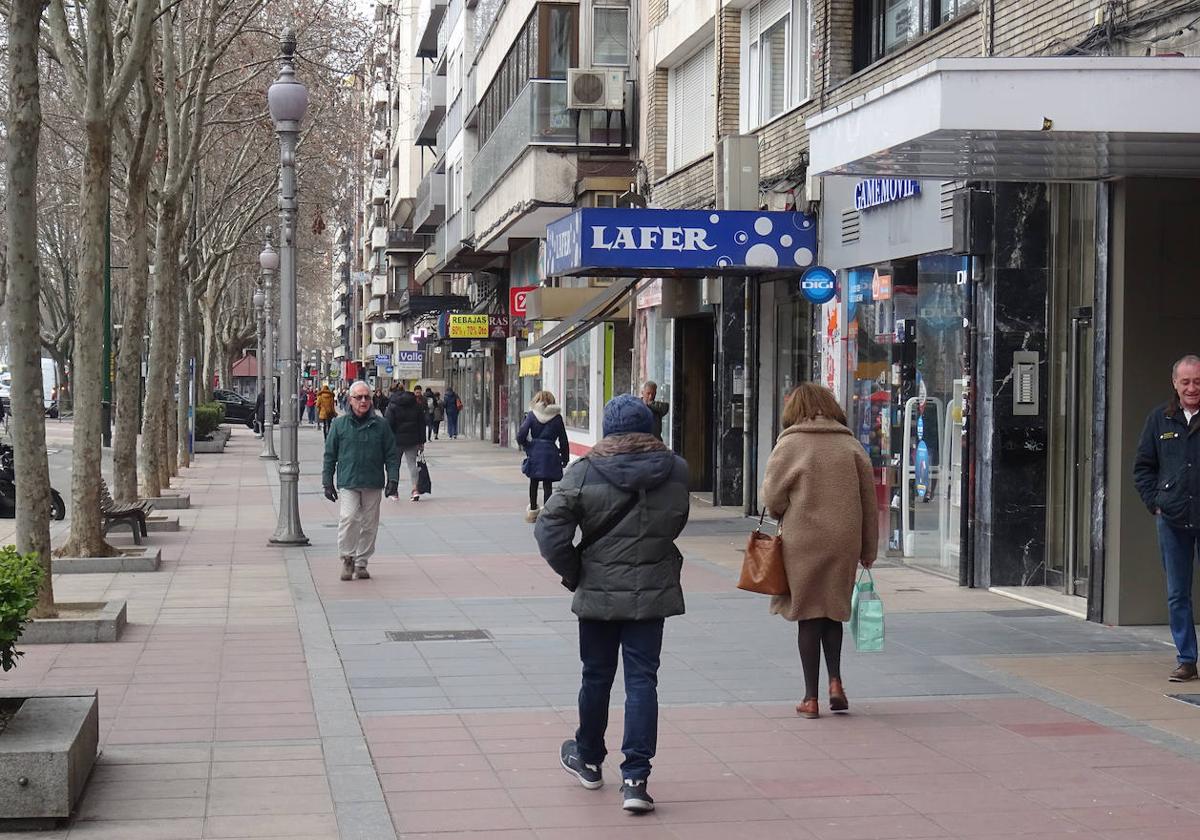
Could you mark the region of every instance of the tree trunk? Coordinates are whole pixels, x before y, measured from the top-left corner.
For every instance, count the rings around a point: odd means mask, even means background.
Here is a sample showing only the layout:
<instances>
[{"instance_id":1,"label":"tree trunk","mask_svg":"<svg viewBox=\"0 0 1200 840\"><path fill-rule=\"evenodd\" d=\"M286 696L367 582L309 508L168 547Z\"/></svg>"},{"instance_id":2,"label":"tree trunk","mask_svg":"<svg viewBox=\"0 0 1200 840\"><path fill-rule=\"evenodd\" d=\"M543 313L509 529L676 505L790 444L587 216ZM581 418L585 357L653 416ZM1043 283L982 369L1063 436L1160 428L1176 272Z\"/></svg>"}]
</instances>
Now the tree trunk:
<instances>
[{"instance_id":1,"label":"tree trunk","mask_svg":"<svg viewBox=\"0 0 1200 840\"><path fill-rule=\"evenodd\" d=\"M150 331L151 339L147 372L147 384L142 441L142 496L148 498L161 496L164 488L169 487L168 425L173 425L171 408L174 403L172 384L176 356L174 290L177 281L179 236L176 232L178 209L176 200L169 199L159 203L155 258L156 269L149 322L155 327Z\"/></svg>"},{"instance_id":2,"label":"tree trunk","mask_svg":"<svg viewBox=\"0 0 1200 840\"><path fill-rule=\"evenodd\" d=\"M204 393L198 393L196 402L204 402L211 398L212 383L217 373L218 334L219 318L217 302L210 302L206 299L201 302L201 306L203 321L203 368L200 382Z\"/></svg>"},{"instance_id":3,"label":"tree trunk","mask_svg":"<svg viewBox=\"0 0 1200 840\"><path fill-rule=\"evenodd\" d=\"M118 553L104 538L100 508L102 399L103 395L103 306L105 226L109 198L111 170L111 125L102 112L102 106L88 105L85 122L87 143L80 189L80 257L74 328L73 377L74 419L72 465L72 512L70 537L57 553L63 556L113 556Z\"/></svg>"},{"instance_id":4,"label":"tree trunk","mask_svg":"<svg viewBox=\"0 0 1200 840\"><path fill-rule=\"evenodd\" d=\"M177 438L176 458L178 467L186 467L190 465L190 417L191 397L195 386L194 379L194 330L192 323L190 303L192 296L186 286L179 296L178 314L180 326L179 332L180 348L177 371L179 383L179 395L176 418Z\"/></svg>"},{"instance_id":5,"label":"tree trunk","mask_svg":"<svg viewBox=\"0 0 1200 840\"><path fill-rule=\"evenodd\" d=\"M8 284L9 360L12 375L10 399L15 470L21 477L16 486L16 547L20 553L36 552L45 571L33 615L37 619L56 615L51 575L50 500L39 342L25 338L40 335L40 282L37 258L37 167L41 120L38 68L38 48L42 3L16 3L8 15L9 95L7 159Z\"/></svg>"},{"instance_id":6,"label":"tree trunk","mask_svg":"<svg viewBox=\"0 0 1200 840\"><path fill-rule=\"evenodd\" d=\"M129 230L129 264L124 304L122 340L117 361L115 392L117 411L113 442L113 495L117 502L129 503L137 501L138 483L137 454L139 422L142 403L141 384L141 357L145 324L149 278L148 214L144 181L141 190L132 182L126 212Z\"/></svg>"}]
</instances>

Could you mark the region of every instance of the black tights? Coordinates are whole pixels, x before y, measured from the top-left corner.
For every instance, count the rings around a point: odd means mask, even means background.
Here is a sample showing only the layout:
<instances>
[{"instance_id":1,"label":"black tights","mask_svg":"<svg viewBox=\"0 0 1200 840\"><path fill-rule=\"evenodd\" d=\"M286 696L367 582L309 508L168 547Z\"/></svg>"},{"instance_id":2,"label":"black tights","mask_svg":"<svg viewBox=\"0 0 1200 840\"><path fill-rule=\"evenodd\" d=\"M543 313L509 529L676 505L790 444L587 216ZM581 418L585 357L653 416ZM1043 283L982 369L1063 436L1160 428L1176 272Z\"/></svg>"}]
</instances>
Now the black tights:
<instances>
[{"instance_id":1,"label":"black tights","mask_svg":"<svg viewBox=\"0 0 1200 840\"><path fill-rule=\"evenodd\" d=\"M537 502L537 492L539 479L534 478L530 478L529 483L529 489L530 509L534 509L538 507ZM543 492L543 504L548 500L553 491L553 482L548 480L541 480Z\"/></svg>"},{"instance_id":2,"label":"black tights","mask_svg":"<svg viewBox=\"0 0 1200 840\"><path fill-rule=\"evenodd\" d=\"M817 697L820 672L820 654L823 647L829 679L840 679L840 661L843 638L843 623L827 618L815 618L798 621L798 644L805 684L805 699Z\"/></svg>"}]
</instances>

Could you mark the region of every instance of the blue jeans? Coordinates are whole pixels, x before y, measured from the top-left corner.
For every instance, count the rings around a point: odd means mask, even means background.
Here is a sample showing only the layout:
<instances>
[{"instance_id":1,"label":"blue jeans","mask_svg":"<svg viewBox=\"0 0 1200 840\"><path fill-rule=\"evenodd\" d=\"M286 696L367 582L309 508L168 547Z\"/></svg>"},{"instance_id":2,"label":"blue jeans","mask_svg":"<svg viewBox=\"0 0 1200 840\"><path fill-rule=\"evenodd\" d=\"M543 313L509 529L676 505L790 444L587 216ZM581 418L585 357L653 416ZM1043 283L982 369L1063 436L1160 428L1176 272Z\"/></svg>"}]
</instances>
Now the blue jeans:
<instances>
[{"instance_id":1,"label":"blue jeans","mask_svg":"<svg viewBox=\"0 0 1200 840\"><path fill-rule=\"evenodd\" d=\"M1195 562L1200 533L1193 529L1180 528L1167 524L1160 515L1156 517L1158 536L1167 583L1168 604L1170 629L1178 652L1178 660L1180 664L1197 662L1197 640L1191 595Z\"/></svg>"},{"instance_id":2,"label":"blue jeans","mask_svg":"<svg viewBox=\"0 0 1200 840\"><path fill-rule=\"evenodd\" d=\"M579 619L580 657L583 665L581 686L578 699L580 723L575 738L581 759L587 763L601 765L607 753L604 740L607 727L611 687L616 674L619 650L623 656L626 701L622 750L626 759L621 765L622 779L646 780L651 772L651 760L656 752L658 713L657 680L663 634L664 619L637 621L606 621Z\"/></svg>"},{"instance_id":3,"label":"blue jeans","mask_svg":"<svg viewBox=\"0 0 1200 840\"><path fill-rule=\"evenodd\" d=\"M452 438L457 437L458 431L458 412L447 412L446 417L448 429L448 436Z\"/></svg>"}]
</instances>

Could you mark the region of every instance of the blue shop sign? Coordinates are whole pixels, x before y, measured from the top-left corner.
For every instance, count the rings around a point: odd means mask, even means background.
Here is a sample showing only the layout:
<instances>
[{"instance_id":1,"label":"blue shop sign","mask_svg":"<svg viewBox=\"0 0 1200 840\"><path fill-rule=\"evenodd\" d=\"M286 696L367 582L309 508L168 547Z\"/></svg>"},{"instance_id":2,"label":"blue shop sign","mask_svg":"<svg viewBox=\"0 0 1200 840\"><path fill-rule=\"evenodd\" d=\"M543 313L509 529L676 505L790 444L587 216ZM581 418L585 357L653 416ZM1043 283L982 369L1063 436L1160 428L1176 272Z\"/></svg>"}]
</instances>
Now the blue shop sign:
<instances>
[{"instance_id":1,"label":"blue shop sign","mask_svg":"<svg viewBox=\"0 0 1200 840\"><path fill-rule=\"evenodd\" d=\"M917 180L884 178L875 178L858 181L854 191L854 208L860 211L911 198L921 196L921 182Z\"/></svg>"},{"instance_id":2,"label":"blue shop sign","mask_svg":"<svg viewBox=\"0 0 1200 840\"><path fill-rule=\"evenodd\" d=\"M813 266L806 270L800 279L800 290L802 295L812 303L817 304L829 303L836 295L837 289L836 274L831 270L823 266Z\"/></svg>"},{"instance_id":3,"label":"blue shop sign","mask_svg":"<svg viewBox=\"0 0 1200 840\"><path fill-rule=\"evenodd\" d=\"M401 366L420 366L423 362L423 351L417 350L401 350L396 352L396 363Z\"/></svg>"},{"instance_id":4,"label":"blue shop sign","mask_svg":"<svg viewBox=\"0 0 1200 840\"><path fill-rule=\"evenodd\" d=\"M805 213L714 210L683 210L623 208L583 208L546 227L545 268L547 276L580 275L603 275L612 276L734 274L799 271L814 265L817 252L816 219Z\"/></svg>"}]
</instances>

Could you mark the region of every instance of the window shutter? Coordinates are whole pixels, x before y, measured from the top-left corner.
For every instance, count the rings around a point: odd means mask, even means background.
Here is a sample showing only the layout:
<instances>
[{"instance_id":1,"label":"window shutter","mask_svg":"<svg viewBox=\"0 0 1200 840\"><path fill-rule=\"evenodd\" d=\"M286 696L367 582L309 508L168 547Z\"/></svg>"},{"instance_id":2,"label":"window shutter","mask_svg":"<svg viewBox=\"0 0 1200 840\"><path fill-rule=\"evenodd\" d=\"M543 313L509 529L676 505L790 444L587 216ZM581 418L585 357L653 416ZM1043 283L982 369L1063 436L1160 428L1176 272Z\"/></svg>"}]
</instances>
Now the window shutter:
<instances>
[{"instance_id":1,"label":"window shutter","mask_svg":"<svg viewBox=\"0 0 1200 840\"><path fill-rule=\"evenodd\" d=\"M709 45L671 71L668 81L669 116L668 139L668 169L675 169L712 149L713 120L715 119L713 46Z\"/></svg>"}]
</instances>

